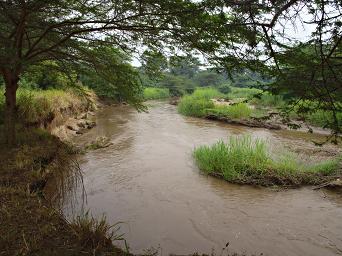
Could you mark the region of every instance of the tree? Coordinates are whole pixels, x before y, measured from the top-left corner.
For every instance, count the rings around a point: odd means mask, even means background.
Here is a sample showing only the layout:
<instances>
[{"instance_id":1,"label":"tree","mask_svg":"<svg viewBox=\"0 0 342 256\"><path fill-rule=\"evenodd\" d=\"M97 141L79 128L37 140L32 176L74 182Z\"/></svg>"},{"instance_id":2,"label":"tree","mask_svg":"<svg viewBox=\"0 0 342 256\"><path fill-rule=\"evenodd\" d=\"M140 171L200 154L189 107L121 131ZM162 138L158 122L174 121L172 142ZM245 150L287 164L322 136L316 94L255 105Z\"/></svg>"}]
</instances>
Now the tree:
<instances>
[{"instance_id":1,"label":"tree","mask_svg":"<svg viewBox=\"0 0 342 256\"><path fill-rule=\"evenodd\" d=\"M189 54L184 56L179 56L175 55L170 57L169 60L170 73L177 76L181 75L189 78L193 78L195 74L199 71L200 63L199 59Z\"/></svg>"},{"instance_id":2,"label":"tree","mask_svg":"<svg viewBox=\"0 0 342 256\"><path fill-rule=\"evenodd\" d=\"M169 89L171 97L172 96L177 96L175 97L181 96L186 93L191 93L195 90L196 85L193 81L188 78L184 76L177 76L172 74L166 73L163 80L162 79L159 83L161 87L165 87Z\"/></svg>"},{"instance_id":3,"label":"tree","mask_svg":"<svg viewBox=\"0 0 342 256\"><path fill-rule=\"evenodd\" d=\"M241 29L239 35L229 33L227 37L216 37L220 45L211 59L231 72L243 70L247 68L272 78L274 82L263 85L265 90L276 92L283 91L290 91L295 100L293 104L313 100L319 102L316 109L322 109L332 112L334 122L326 125L333 130L333 136L341 134L341 126L336 115L341 113L342 77L342 25L342 2L338 0L310 0L306 1L292 0L285 0L275 1L271 0L259 1L255 0L247 1L230 1L220 0L212 2L208 0L207 5L211 12L220 12L225 18L225 28L237 31ZM306 36L295 37L295 32L303 26L307 29L311 29L312 33ZM231 37L240 37L240 43L236 43L236 39ZM296 108L300 111L304 108Z\"/></svg>"},{"instance_id":4,"label":"tree","mask_svg":"<svg viewBox=\"0 0 342 256\"><path fill-rule=\"evenodd\" d=\"M53 60L57 62L62 66L83 65L92 65L101 61L98 55L94 56L91 47L101 45L113 45L126 51L134 51L140 44L151 45L161 47L176 42L178 46L202 48L208 52L214 45L206 45L205 41L212 37L202 29L206 22L212 22L210 17L201 3L194 3L189 0L150 1L122 0L111 1L103 0L96 1L90 0L79 1L75 0L61 0L57 1L37 0L9 0L0 2L0 71L5 83L6 112L5 117L5 131L7 135L7 143L12 145L15 141L16 103L16 93L21 75L29 67L42 61ZM201 41L201 44L193 45L194 41Z\"/></svg>"},{"instance_id":5,"label":"tree","mask_svg":"<svg viewBox=\"0 0 342 256\"><path fill-rule=\"evenodd\" d=\"M208 70L198 72L194 78L194 80L199 86L204 87L213 86L217 86L223 83L225 79L224 79L223 75L220 74L214 71Z\"/></svg>"},{"instance_id":6,"label":"tree","mask_svg":"<svg viewBox=\"0 0 342 256\"><path fill-rule=\"evenodd\" d=\"M98 96L110 98L120 102L125 101L139 110L144 109L144 107L141 103L143 99L142 97L143 91L142 84L139 77L139 72L131 65L129 56L120 50L107 46L100 46L92 48L91 56L99 56L94 59L101 59L101 61L93 62L93 65L81 65L77 67L77 70L80 75L81 82L94 90Z\"/></svg>"},{"instance_id":7,"label":"tree","mask_svg":"<svg viewBox=\"0 0 342 256\"><path fill-rule=\"evenodd\" d=\"M144 74L149 78L149 80L155 83L159 81L163 78L164 73L167 69L167 65L168 65L166 57L160 52L158 51L149 50L145 50L141 57L142 64L141 69Z\"/></svg>"}]
</instances>

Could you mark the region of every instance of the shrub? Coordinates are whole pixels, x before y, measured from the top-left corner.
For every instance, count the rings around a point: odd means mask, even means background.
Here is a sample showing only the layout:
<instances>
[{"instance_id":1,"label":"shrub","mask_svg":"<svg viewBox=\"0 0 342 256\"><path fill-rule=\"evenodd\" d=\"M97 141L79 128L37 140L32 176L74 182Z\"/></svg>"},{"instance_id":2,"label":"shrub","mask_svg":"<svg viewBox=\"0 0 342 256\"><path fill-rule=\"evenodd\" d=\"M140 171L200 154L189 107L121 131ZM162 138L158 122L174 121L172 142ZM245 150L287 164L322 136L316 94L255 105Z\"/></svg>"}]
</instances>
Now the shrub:
<instances>
[{"instance_id":1,"label":"shrub","mask_svg":"<svg viewBox=\"0 0 342 256\"><path fill-rule=\"evenodd\" d=\"M170 97L169 90L164 88L161 88L149 87L144 89L144 99L146 100L163 99L168 98Z\"/></svg>"}]
</instances>

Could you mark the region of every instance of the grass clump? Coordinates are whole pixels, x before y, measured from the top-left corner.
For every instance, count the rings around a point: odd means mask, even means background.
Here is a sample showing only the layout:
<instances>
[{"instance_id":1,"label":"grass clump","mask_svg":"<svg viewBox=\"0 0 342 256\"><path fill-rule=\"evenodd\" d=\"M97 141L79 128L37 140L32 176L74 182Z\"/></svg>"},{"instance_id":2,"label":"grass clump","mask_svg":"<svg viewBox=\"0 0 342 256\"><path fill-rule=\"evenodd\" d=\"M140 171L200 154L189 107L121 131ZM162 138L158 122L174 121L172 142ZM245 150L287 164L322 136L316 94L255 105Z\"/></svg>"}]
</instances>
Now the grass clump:
<instances>
[{"instance_id":1,"label":"grass clump","mask_svg":"<svg viewBox=\"0 0 342 256\"><path fill-rule=\"evenodd\" d=\"M203 117L206 115L207 109L211 109L214 108L214 103L208 99L201 98L197 98L191 95L187 95L183 97L179 103L178 108L178 112L186 116Z\"/></svg>"},{"instance_id":2,"label":"grass clump","mask_svg":"<svg viewBox=\"0 0 342 256\"><path fill-rule=\"evenodd\" d=\"M203 88L199 89L196 89L193 94L184 96L181 99L178 106L178 112L182 114L187 116L202 117L206 116L208 108L209 109L213 109L215 106L211 99L216 98L218 98L223 95L218 91L216 89L210 88Z\"/></svg>"},{"instance_id":3,"label":"grass clump","mask_svg":"<svg viewBox=\"0 0 342 256\"><path fill-rule=\"evenodd\" d=\"M117 234L120 228L118 225L121 223L116 223L113 225L109 225L106 220L105 215L100 219L95 218L87 212L84 215L78 216L70 223L70 226L83 248L94 249L94 255L98 251L102 251L112 247L114 249L113 245L113 241L124 241L128 253L128 247L124 238L123 239L123 234Z\"/></svg>"},{"instance_id":4,"label":"grass clump","mask_svg":"<svg viewBox=\"0 0 342 256\"><path fill-rule=\"evenodd\" d=\"M145 100L149 100L162 99L169 98L170 96L169 90L165 88L161 88L150 87L146 88L145 88L143 93L144 97Z\"/></svg>"},{"instance_id":5,"label":"grass clump","mask_svg":"<svg viewBox=\"0 0 342 256\"><path fill-rule=\"evenodd\" d=\"M290 154L285 154L278 158L271 157L268 149L267 144L264 140L257 139L253 140L250 136L244 136L240 137L231 137L227 143L220 141L211 146L203 146L199 147L194 150L194 157L200 169L206 173L211 175L220 177L228 181L232 182L250 184L255 184L267 186L273 185L296 186L303 184L318 184L330 180L329 175L336 173L340 165L341 159L329 160L316 164L306 165L298 161L294 155Z\"/></svg>"},{"instance_id":6,"label":"grass clump","mask_svg":"<svg viewBox=\"0 0 342 256\"><path fill-rule=\"evenodd\" d=\"M251 98L255 95L262 93L262 90L261 90L254 88L245 88L231 87L231 89L230 93L227 94L227 96L229 99L242 98Z\"/></svg>"},{"instance_id":7,"label":"grass clump","mask_svg":"<svg viewBox=\"0 0 342 256\"><path fill-rule=\"evenodd\" d=\"M207 110L207 113L234 119L245 119L250 117L253 112L253 110L245 103L239 103L234 105L226 106L225 105L219 106L215 106L215 108Z\"/></svg>"},{"instance_id":8,"label":"grass clump","mask_svg":"<svg viewBox=\"0 0 342 256\"><path fill-rule=\"evenodd\" d=\"M223 97L224 95L217 90L218 89L210 88L197 88L192 95L194 98L201 99L209 100L211 99Z\"/></svg>"}]
</instances>

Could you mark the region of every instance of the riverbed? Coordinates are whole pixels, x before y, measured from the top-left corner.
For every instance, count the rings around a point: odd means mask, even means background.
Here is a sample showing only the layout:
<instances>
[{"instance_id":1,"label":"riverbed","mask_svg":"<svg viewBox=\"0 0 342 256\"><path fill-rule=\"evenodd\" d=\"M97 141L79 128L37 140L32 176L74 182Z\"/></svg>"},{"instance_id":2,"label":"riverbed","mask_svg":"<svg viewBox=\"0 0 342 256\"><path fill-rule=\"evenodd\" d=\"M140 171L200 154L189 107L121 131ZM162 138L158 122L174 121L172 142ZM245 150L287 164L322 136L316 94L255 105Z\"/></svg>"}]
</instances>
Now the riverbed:
<instances>
[{"instance_id":1,"label":"riverbed","mask_svg":"<svg viewBox=\"0 0 342 256\"><path fill-rule=\"evenodd\" d=\"M185 117L178 114L175 107L164 102L151 102L148 113L139 113L127 106L108 106L99 111L96 116L97 126L85 134L75 139L76 143L86 143L100 136L107 136L113 144L109 147L88 152L79 159L84 176L84 187L87 193L86 202L65 200L64 210L67 215L78 214L82 208L89 209L94 216L101 217L104 213L109 223L123 222L120 229L128 243L132 253L143 253L145 249L157 248L162 255L174 254L207 253L214 251L220 255L223 247L229 242L228 252L271 255L342 255L342 195L324 190L313 191L311 187L285 190L235 185L200 173L192 157L192 151L196 146L211 144L221 139L225 140L232 135L248 134L268 141L273 152L282 153L284 149L291 149L304 161L312 161L309 156L317 160L332 157L340 150L330 144L318 149L312 146L312 138L306 139L294 133L236 126L201 119Z\"/></svg>"}]
</instances>

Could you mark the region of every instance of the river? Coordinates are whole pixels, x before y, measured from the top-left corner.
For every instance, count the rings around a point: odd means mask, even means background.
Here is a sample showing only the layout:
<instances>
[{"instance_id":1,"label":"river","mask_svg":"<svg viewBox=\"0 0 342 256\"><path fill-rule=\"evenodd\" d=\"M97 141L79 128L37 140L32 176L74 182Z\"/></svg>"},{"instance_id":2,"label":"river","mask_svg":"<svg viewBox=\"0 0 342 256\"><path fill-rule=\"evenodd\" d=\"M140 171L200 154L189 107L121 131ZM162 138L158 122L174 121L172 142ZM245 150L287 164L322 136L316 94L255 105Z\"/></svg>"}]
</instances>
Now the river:
<instances>
[{"instance_id":1,"label":"river","mask_svg":"<svg viewBox=\"0 0 342 256\"><path fill-rule=\"evenodd\" d=\"M113 144L109 147L88 152L80 158L80 162L84 175L84 186L87 193L85 208L98 217L105 214L109 223L122 222L120 231L124 233L132 253L142 253L150 247L159 248L159 252L164 255L169 254L210 253L214 250L218 255L229 241L228 252L271 255L342 255L342 195L324 190L316 191L309 187L299 189L281 190L235 185L200 173L192 157L192 152L195 146L213 143L220 139L226 139L231 135L249 133L254 137L267 138L275 152L281 146L297 149L301 144L303 154L297 154L304 159L308 156L304 148L312 148L312 143L290 133L235 126L195 118L183 117L177 113L176 107L162 102L152 102L148 113L139 113L127 106L107 107L99 111L96 117L97 126L85 134L75 139L79 143L86 143L99 136L108 136ZM80 211L81 204L70 207L70 202L66 201L64 210L67 214ZM319 149L329 155L329 145L327 149Z\"/></svg>"}]
</instances>

